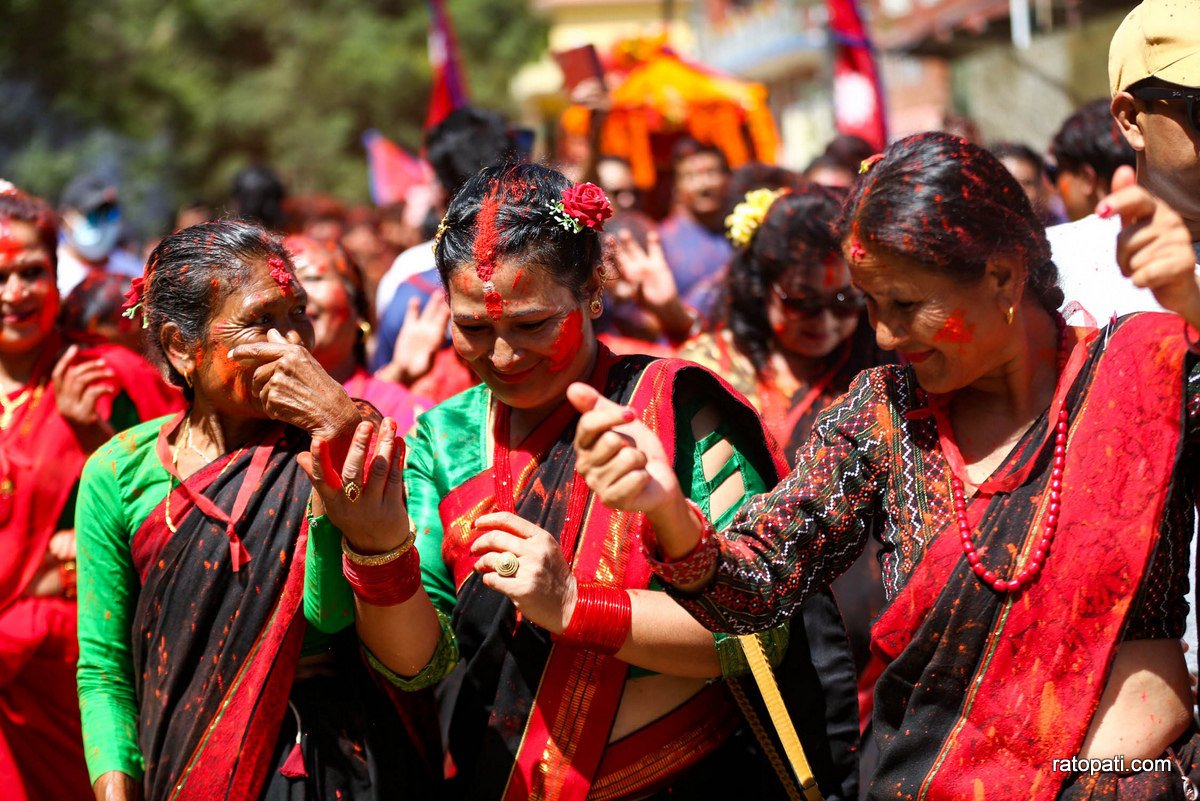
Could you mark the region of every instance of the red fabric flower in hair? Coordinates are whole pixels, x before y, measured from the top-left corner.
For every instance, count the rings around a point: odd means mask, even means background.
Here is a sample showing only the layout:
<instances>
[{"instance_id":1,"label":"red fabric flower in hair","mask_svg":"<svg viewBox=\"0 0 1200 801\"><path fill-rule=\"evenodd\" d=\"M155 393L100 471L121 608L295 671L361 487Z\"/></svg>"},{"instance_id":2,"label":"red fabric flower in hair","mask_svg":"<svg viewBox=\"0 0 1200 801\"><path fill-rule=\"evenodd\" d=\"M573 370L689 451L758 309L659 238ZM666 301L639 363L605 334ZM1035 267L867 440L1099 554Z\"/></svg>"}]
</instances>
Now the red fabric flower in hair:
<instances>
[{"instance_id":1,"label":"red fabric flower in hair","mask_svg":"<svg viewBox=\"0 0 1200 801\"><path fill-rule=\"evenodd\" d=\"M575 185L565 190L562 195L562 209L565 214L575 220L579 225L599 231L603 230L603 222L613 216L613 210L603 190L593 183L588 182Z\"/></svg>"},{"instance_id":2,"label":"red fabric flower in hair","mask_svg":"<svg viewBox=\"0 0 1200 801\"><path fill-rule=\"evenodd\" d=\"M122 312L129 312L137 307L142 303L144 287L144 278L141 276L133 278L131 287L124 295L125 301L122 307Z\"/></svg>"}]
</instances>

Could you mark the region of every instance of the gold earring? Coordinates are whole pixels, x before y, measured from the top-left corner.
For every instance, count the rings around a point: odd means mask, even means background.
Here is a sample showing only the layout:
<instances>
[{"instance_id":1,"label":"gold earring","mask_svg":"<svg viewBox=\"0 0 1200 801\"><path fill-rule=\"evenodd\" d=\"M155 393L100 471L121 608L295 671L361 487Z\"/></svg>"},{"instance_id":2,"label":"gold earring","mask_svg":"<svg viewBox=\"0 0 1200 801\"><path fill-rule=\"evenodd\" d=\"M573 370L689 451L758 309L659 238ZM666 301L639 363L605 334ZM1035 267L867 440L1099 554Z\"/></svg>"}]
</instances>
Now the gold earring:
<instances>
[{"instance_id":1,"label":"gold earring","mask_svg":"<svg viewBox=\"0 0 1200 801\"><path fill-rule=\"evenodd\" d=\"M1014 318L1014 308L1011 304L1007 311L1006 316L1007 324L1011 326L1013 322Z\"/></svg>"},{"instance_id":2,"label":"gold earring","mask_svg":"<svg viewBox=\"0 0 1200 801\"><path fill-rule=\"evenodd\" d=\"M598 296L593 298L590 304L590 311L593 317L597 317L603 312L603 300Z\"/></svg>"},{"instance_id":3,"label":"gold earring","mask_svg":"<svg viewBox=\"0 0 1200 801\"><path fill-rule=\"evenodd\" d=\"M359 322L359 329L363 337L366 338L370 336L372 328L370 323L364 320Z\"/></svg>"},{"instance_id":4,"label":"gold earring","mask_svg":"<svg viewBox=\"0 0 1200 801\"><path fill-rule=\"evenodd\" d=\"M193 380L192 373L188 372L184 374L185 382L189 388L193 388Z\"/></svg>"}]
</instances>

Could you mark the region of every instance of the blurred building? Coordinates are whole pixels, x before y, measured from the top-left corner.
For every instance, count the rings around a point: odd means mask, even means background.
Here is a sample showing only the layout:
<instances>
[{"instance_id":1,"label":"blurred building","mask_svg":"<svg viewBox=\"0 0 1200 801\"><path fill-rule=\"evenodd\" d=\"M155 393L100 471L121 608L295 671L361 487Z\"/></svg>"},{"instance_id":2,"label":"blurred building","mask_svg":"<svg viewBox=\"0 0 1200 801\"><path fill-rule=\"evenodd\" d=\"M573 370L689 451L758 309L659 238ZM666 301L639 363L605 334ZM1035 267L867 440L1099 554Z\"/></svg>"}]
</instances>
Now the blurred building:
<instances>
[{"instance_id":1,"label":"blurred building","mask_svg":"<svg viewBox=\"0 0 1200 801\"><path fill-rule=\"evenodd\" d=\"M519 106L522 123L535 129L545 138L552 137L552 131L546 129L568 105L561 72L550 53L592 44L603 54L619 41L666 34L670 44L680 53L691 54L695 52L692 0L531 0L531 8L549 20L549 50L540 61L526 66L516 73L510 85L511 94Z\"/></svg>"},{"instance_id":2,"label":"blurred building","mask_svg":"<svg viewBox=\"0 0 1200 801\"><path fill-rule=\"evenodd\" d=\"M1043 149L1064 118L1080 104L1107 93L1107 49L1112 34L1134 2L1109 0L859 0L880 56L892 138L927 129L950 127L966 133L972 123L984 142L1013 138ZM782 162L800 168L834 135L830 82L831 59L824 0L704 0L693 9L697 57L712 67L767 84L784 143ZM1009 11L1016 8L1016 25Z\"/></svg>"}]
</instances>

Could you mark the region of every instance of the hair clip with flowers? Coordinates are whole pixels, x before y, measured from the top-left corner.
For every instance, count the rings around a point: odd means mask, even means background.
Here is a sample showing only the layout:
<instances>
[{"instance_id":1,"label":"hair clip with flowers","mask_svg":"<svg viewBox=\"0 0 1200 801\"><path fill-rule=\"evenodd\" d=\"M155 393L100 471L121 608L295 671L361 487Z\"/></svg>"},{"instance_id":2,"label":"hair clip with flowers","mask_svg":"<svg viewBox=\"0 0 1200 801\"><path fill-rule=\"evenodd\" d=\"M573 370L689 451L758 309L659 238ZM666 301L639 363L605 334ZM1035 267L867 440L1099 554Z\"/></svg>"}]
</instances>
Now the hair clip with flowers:
<instances>
[{"instance_id":1,"label":"hair clip with flowers","mask_svg":"<svg viewBox=\"0 0 1200 801\"><path fill-rule=\"evenodd\" d=\"M571 186L562 192L561 199L547 204L552 215L565 230L577 234L589 229L602 232L604 221L613 216L613 210L603 190L593 183L587 182Z\"/></svg>"},{"instance_id":2,"label":"hair clip with flowers","mask_svg":"<svg viewBox=\"0 0 1200 801\"><path fill-rule=\"evenodd\" d=\"M448 227L447 218L448 220L448 211L439 222L433 239L433 243L432 247L435 253Z\"/></svg>"},{"instance_id":3,"label":"hair clip with flowers","mask_svg":"<svg viewBox=\"0 0 1200 801\"><path fill-rule=\"evenodd\" d=\"M149 321L144 311L144 289L145 281L141 275L133 279L131 287L125 294L125 301L122 307L122 317L132 320L138 312L142 311L142 327L148 329Z\"/></svg>"},{"instance_id":4,"label":"hair clip with flowers","mask_svg":"<svg viewBox=\"0 0 1200 801\"><path fill-rule=\"evenodd\" d=\"M789 190L785 188L774 190L762 188L749 191L745 196L744 200L736 205L733 211L725 220L727 238L737 247L745 248L750 245L757 231L761 226L771 206L777 199Z\"/></svg>"}]
</instances>

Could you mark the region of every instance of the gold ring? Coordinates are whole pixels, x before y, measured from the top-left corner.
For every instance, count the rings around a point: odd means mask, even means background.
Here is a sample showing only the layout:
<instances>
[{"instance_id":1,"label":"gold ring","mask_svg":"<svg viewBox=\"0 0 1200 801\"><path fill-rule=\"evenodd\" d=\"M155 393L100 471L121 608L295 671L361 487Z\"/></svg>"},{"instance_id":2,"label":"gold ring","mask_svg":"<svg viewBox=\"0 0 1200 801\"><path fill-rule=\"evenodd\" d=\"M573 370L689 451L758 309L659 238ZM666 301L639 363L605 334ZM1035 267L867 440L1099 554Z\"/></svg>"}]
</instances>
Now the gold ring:
<instances>
[{"instance_id":1,"label":"gold ring","mask_svg":"<svg viewBox=\"0 0 1200 801\"><path fill-rule=\"evenodd\" d=\"M498 574L503 577L512 577L517 574L519 567L519 561L516 555L510 552L503 552L498 558L495 565L495 569Z\"/></svg>"},{"instance_id":2,"label":"gold ring","mask_svg":"<svg viewBox=\"0 0 1200 801\"><path fill-rule=\"evenodd\" d=\"M348 501L353 504L357 502L361 496L362 490L359 484L354 481L349 481L344 484L343 492Z\"/></svg>"}]
</instances>

